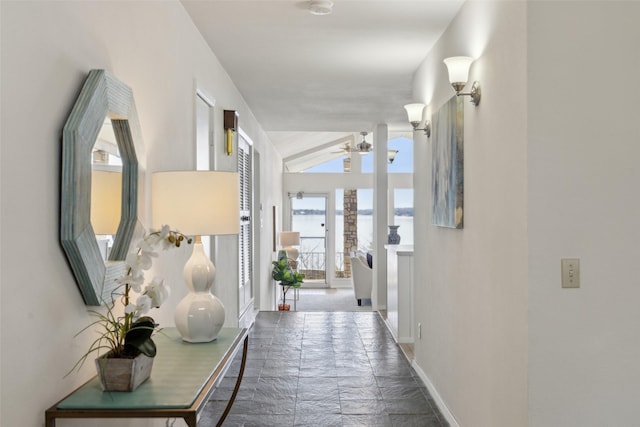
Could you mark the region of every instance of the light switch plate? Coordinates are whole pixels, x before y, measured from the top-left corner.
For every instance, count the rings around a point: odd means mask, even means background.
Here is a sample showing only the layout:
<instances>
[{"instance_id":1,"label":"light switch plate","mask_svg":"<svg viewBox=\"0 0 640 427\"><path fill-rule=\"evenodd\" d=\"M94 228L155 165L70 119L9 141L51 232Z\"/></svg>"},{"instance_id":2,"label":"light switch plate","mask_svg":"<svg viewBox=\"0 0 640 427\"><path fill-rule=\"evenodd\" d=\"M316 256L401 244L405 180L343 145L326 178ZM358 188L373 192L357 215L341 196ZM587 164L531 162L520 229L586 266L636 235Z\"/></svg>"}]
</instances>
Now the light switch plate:
<instances>
[{"instance_id":1,"label":"light switch plate","mask_svg":"<svg viewBox=\"0 0 640 427\"><path fill-rule=\"evenodd\" d=\"M571 259L561 259L561 266L562 288L580 288L580 260L575 258Z\"/></svg>"}]
</instances>

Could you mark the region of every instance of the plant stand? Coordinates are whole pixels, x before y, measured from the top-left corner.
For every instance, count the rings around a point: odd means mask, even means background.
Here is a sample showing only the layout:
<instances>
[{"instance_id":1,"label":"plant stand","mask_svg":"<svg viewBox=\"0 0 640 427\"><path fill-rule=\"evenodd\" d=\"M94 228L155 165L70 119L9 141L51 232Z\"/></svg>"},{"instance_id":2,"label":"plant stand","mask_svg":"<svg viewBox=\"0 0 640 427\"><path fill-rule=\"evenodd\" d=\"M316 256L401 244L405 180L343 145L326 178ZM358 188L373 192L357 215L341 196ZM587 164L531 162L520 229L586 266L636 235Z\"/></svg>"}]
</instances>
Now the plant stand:
<instances>
[{"instance_id":1,"label":"plant stand","mask_svg":"<svg viewBox=\"0 0 640 427\"><path fill-rule=\"evenodd\" d=\"M278 311L290 311L291 305L292 304L286 303L284 301L284 289L281 285L281 291L282 297L279 304L278 305ZM297 303L298 297L299 299L298 292L299 288L293 287L291 289L287 290L287 293L291 291L293 291L293 295L291 299L293 300L293 311L297 311Z\"/></svg>"}]
</instances>

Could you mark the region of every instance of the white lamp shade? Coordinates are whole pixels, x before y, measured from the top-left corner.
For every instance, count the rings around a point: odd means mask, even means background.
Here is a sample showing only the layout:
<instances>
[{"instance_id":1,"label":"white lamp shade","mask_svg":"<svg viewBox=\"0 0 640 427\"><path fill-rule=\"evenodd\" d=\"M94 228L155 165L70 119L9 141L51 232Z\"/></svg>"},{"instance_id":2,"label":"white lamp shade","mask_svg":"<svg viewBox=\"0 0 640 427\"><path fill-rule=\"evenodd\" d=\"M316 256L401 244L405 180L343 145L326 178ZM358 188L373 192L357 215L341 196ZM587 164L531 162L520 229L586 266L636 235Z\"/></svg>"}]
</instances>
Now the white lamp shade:
<instances>
[{"instance_id":1,"label":"white lamp shade","mask_svg":"<svg viewBox=\"0 0 640 427\"><path fill-rule=\"evenodd\" d=\"M154 173L152 177L152 220L154 227L159 228L165 223L187 235L215 235L238 234L240 226L239 221L240 214L239 207L239 180L238 173L217 171L174 171Z\"/></svg>"},{"instance_id":2,"label":"white lamp shade","mask_svg":"<svg viewBox=\"0 0 640 427\"><path fill-rule=\"evenodd\" d=\"M283 247L287 247L296 246L300 244L300 233L291 231L285 231L280 233L280 245Z\"/></svg>"},{"instance_id":3,"label":"white lamp shade","mask_svg":"<svg viewBox=\"0 0 640 427\"><path fill-rule=\"evenodd\" d=\"M443 60L448 69L450 83L466 83L468 80L469 71L470 67L474 60L473 58L469 57L461 56L453 57L447 58Z\"/></svg>"},{"instance_id":4,"label":"white lamp shade","mask_svg":"<svg viewBox=\"0 0 640 427\"><path fill-rule=\"evenodd\" d=\"M115 235L117 231L121 218L122 188L122 173L114 171L93 170L91 176L91 205L90 216L93 229L96 235Z\"/></svg>"},{"instance_id":5,"label":"white lamp shade","mask_svg":"<svg viewBox=\"0 0 640 427\"><path fill-rule=\"evenodd\" d=\"M404 106L405 110L407 111L408 119L410 123L421 123L423 115L423 111L425 107L425 104L419 103L412 103Z\"/></svg>"}]
</instances>

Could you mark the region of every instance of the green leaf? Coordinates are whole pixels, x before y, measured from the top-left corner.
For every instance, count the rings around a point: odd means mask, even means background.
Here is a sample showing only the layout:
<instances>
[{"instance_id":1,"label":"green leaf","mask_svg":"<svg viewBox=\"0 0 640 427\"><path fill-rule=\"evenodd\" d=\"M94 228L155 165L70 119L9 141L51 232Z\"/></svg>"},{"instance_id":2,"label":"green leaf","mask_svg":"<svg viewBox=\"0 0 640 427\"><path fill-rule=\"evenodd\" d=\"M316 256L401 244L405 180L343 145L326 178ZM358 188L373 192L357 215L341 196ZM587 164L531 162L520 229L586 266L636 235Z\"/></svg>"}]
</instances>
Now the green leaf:
<instances>
[{"instance_id":1,"label":"green leaf","mask_svg":"<svg viewBox=\"0 0 640 427\"><path fill-rule=\"evenodd\" d=\"M156 348L155 344L151 338L152 335L155 330L155 321L150 317L144 316L134 322L131 329L125 334L125 348L134 349L144 354L149 357L154 357L156 354Z\"/></svg>"}]
</instances>

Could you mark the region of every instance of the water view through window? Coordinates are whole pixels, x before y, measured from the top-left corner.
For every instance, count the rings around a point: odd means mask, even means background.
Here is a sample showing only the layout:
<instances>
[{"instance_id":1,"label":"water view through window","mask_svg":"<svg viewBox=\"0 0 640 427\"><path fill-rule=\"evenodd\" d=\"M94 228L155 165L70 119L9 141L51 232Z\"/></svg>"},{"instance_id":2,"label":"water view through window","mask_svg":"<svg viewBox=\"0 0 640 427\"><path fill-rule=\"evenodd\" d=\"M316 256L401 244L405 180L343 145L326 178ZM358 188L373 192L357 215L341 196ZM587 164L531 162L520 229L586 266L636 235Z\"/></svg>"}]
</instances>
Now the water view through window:
<instances>
[{"instance_id":1,"label":"water view through window","mask_svg":"<svg viewBox=\"0 0 640 427\"><path fill-rule=\"evenodd\" d=\"M291 198L292 215L291 218L292 230L300 232L300 242L298 264L298 270L306 275L305 281L326 281L326 250L327 246L326 237L326 210L327 200L325 196L305 196L299 199L295 197Z\"/></svg>"}]
</instances>

